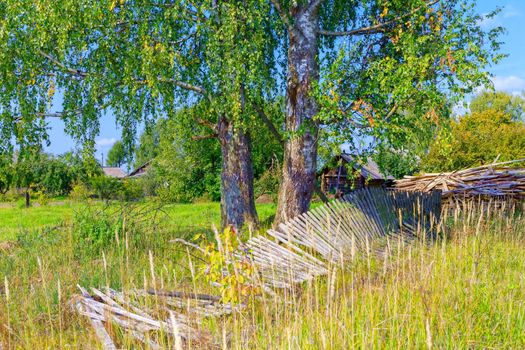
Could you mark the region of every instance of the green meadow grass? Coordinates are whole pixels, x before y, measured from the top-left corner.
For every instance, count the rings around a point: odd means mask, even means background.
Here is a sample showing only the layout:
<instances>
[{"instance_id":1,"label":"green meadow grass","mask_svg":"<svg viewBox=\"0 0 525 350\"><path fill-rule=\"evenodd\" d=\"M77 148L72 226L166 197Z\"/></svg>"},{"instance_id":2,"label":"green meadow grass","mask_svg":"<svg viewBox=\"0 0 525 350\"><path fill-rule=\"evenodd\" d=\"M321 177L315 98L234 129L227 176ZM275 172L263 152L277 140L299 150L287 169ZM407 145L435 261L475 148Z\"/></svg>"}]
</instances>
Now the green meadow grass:
<instances>
[{"instance_id":1,"label":"green meadow grass","mask_svg":"<svg viewBox=\"0 0 525 350\"><path fill-rule=\"evenodd\" d=\"M0 206L0 240L11 240L16 239L17 234L52 227L62 223L71 221L75 211L84 209L81 205L64 201L61 205L35 206L28 208L19 208L14 205L10 205ZM187 229L191 229L195 230L200 229L209 230L213 225L217 226L220 225L220 204L216 202L208 202L206 203L184 204L169 204L162 207L162 211L158 214L162 219L164 227L176 232ZM271 222L276 208L275 204L259 204L257 207L261 222L265 225ZM103 206L99 202L92 205Z\"/></svg>"},{"instance_id":2,"label":"green meadow grass","mask_svg":"<svg viewBox=\"0 0 525 350\"><path fill-rule=\"evenodd\" d=\"M23 208L18 208L14 205L0 206L0 240L10 240L15 239L18 233L26 231L32 231L48 227L57 225L64 221L70 221L75 207L75 206L65 202L64 204L51 206Z\"/></svg>"},{"instance_id":3,"label":"green meadow grass","mask_svg":"<svg viewBox=\"0 0 525 350\"><path fill-rule=\"evenodd\" d=\"M190 348L223 348L242 349L344 349L355 348L394 349L525 349L525 218L502 218L485 221L471 218L468 224L460 219L447 226L446 234L431 242L417 242L399 247L386 256L362 255L334 270L332 275L319 278L275 299L266 297L249 304L245 311L224 318L205 321L200 328L211 335L215 344L189 344ZM191 238L196 233L210 234L210 225L220 223L219 203L180 204L163 207L161 212L143 214L141 207L117 206L105 209L99 203L89 206L79 205L23 209L2 208L0 226L9 233L3 239L11 243L0 247L0 342L5 349L98 349L100 345L87 320L73 311L69 303L71 296L78 293L76 285L125 289L152 287L173 290L197 290L201 292L213 292L201 278L195 278L195 268L199 263L198 257L181 246L169 242L176 237ZM113 219L108 236L98 245L96 240L85 242L85 235L98 236L106 221ZM268 222L276 208L272 205L262 205L257 208L262 221ZM132 349L138 345L123 338L121 348ZM29 221L25 227L21 226L21 217Z\"/></svg>"}]
</instances>

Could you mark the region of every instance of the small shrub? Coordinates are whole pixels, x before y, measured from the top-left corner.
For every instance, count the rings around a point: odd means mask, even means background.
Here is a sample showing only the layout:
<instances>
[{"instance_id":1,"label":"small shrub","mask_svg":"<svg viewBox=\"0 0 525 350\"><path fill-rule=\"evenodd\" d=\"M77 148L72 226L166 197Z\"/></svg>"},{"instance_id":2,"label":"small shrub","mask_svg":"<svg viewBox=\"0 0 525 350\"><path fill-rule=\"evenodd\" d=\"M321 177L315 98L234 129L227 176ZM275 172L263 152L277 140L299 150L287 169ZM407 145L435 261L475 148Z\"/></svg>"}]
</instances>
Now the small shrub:
<instances>
[{"instance_id":1,"label":"small shrub","mask_svg":"<svg viewBox=\"0 0 525 350\"><path fill-rule=\"evenodd\" d=\"M142 183L138 181L132 180L126 180L122 182L121 199L125 200L126 201L137 201L143 199L145 196L144 191L142 187Z\"/></svg>"},{"instance_id":2,"label":"small shrub","mask_svg":"<svg viewBox=\"0 0 525 350\"><path fill-rule=\"evenodd\" d=\"M78 202L82 202L88 199L90 195L90 192L87 186L82 182L76 182L72 185L72 189L69 195L71 199Z\"/></svg>"},{"instance_id":3,"label":"small shrub","mask_svg":"<svg viewBox=\"0 0 525 350\"><path fill-rule=\"evenodd\" d=\"M49 204L50 200L50 199L46 192L42 189L40 189L34 193L36 200L40 205L41 206L45 206Z\"/></svg>"},{"instance_id":4,"label":"small shrub","mask_svg":"<svg viewBox=\"0 0 525 350\"><path fill-rule=\"evenodd\" d=\"M91 208L87 207L75 213L74 218L74 229L75 243L76 247L75 251L83 253L90 252L97 254L104 248L111 246L115 239L115 231L121 223L120 218L114 219L103 210L94 210Z\"/></svg>"},{"instance_id":5,"label":"small shrub","mask_svg":"<svg viewBox=\"0 0 525 350\"><path fill-rule=\"evenodd\" d=\"M159 188L161 187L162 179L159 178L153 168L147 174L139 178L134 180L135 182L139 183L142 189L145 196L156 196Z\"/></svg>"},{"instance_id":6,"label":"small shrub","mask_svg":"<svg viewBox=\"0 0 525 350\"><path fill-rule=\"evenodd\" d=\"M260 178L255 181L254 186L254 193L256 199L264 195L270 196L273 202L276 202L280 182L281 172L281 168L277 165L273 165L263 173Z\"/></svg>"},{"instance_id":7,"label":"small shrub","mask_svg":"<svg viewBox=\"0 0 525 350\"><path fill-rule=\"evenodd\" d=\"M231 302L236 303L246 298L260 294L261 292L260 288L253 283L256 272L252 263L248 261L240 261L234 258L234 254L240 243L236 230L232 227L227 227L222 233L216 232L216 244L205 241L204 246L208 261L201 270L202 275L208 282L219 286L221 293L222 302ZM201 235L198 235L194 238L199 239Z\"/></svg>"},{"instance_id":8,"label":"small shrub","mask_svg":"<svg viewBox=\"0 0 525 350\"><path fill-rule=\"evenodd\" d=\"M122 193L123 187L123 183L118 179L101 175L91 178L90 183L92 189L100 199L108 200L111 199L118 199Z\"/></svg>"}]
</instances>

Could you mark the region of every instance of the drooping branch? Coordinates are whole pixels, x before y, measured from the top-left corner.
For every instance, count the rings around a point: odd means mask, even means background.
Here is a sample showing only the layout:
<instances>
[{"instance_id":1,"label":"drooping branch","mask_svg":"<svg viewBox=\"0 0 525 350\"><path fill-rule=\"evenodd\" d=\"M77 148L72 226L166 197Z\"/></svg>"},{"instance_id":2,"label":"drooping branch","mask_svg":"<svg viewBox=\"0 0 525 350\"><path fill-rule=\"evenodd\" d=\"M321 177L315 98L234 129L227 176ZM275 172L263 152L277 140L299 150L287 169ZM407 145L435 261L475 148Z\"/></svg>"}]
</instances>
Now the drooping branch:
<instances>
[{"instance_id":1,"label":"drooping branch","mask_svg":"<svg viewBox=\"0 0 525 350\"><path fill-rule=\"evenodd\" d=\"M319 30L319 34L327 36L345 36L366 35L375 34L384 32L387 27L398 22L403 19L414 14L419 11L423 8L433 6L441 0L434 0L429 2L424 5L420 6L409 12L401 15L389 21L370 26L355 29L347 31L335 31Z\"/></svg>"},{"instance_id":2,"label":"drooping branch","mask_svg":"<svg viewBox=\"0 0 525 350\"><path fill-rule=\"evenodd\" d=\"M271 2L275 8L279 15L283 23L288 29L292 28L291 20L290 19L287 13L283 9L279 0L271 0Z\"/></svg>"},{"instance_id":3,"label":"drooping branch","mask_svg":"<svg viewBox=\"0 0 525 350\"><path fill-rule=\"evenodd\" d=\"M55 118L62 119L69 115L80 115L85 111L85 107L75 109L59 111L55 112L35 112L34 115L40 118ZM17 123L22 121L23 117L22 115L14 116L13 121ZM95 106L96 110L102 110L109 106L107 104L101 104L103 105ZM101 94L97 97L100 99L105 95Z\"/></svg>"},{"instance_id":4,"label":"drooping branch","mask_svg":"<svg viewBox=\"0 0 525 350\"><path fill-rule=\"evenodd\" d=\"M88 76L88 73L82 71L78 69L72 68L65 65L55 58L48 54L40 50L39 49L38 53L50 61L54 64L59 67L67 73L71 75L79 77L84 78Z\"/></svg>"},{"instance_id":5,"label":"drooping branch","mask_svg":"<svg viewBox=\"0 0 525 350\"><path fill-rule=\"evenodd\" d=\"M214 139L218 137L218 134L216 133L211 133L213 134L200 135L196 135L192 136L192 140L197 141L209 139Z\"/></svg>"},{"instance_id":6,"label":"drooping branch","mask_svg":"<svg viewBox=\"0 0 525 350\"><path fill-rule=\"evenodd\" d=\"M159 78L158 81L162 83L171 84L172 84L186 90L188 90L196 92L202 95L207 95L207 91L202 87L185 82L176 79L166 78ZM135 83L143 85L148 83L147 80L136 80Z\"/></svg>"},{"instance_id":7,"label":"drooping branch","mask_svg":"<svg viewBox=\"0 0 525 350\"><path fill-rule=\"evenodd\" d=\"M270 119L262 109L260 106L254 103L253 106L257 113L261 119L265 124L269 130L274 136L279 143L283 146L284 146L284 141L281 135L281 134Z\"/></svg>"},{"instance_id":8,"label":"drooping branch","mask_svg":"<svg viewBox=\"0 0 525 350\"><path fill-rule=\"evenodd\" d=\"M82 71L78 69L71 68L62 63L50 55L42 51L39 51L39 54L46 58L62 69L62 70L71 75L79 77L84 78L88 77L91 73ZM162 83L166 83L175 85L183 89L193 91L203 95L207 94L206 90L202 87L185 82L176 79L168 78L159 78L158 81ZM147 84L147 80L138 79L134 82L140 85Z\"/></svg>"}]
</instances>

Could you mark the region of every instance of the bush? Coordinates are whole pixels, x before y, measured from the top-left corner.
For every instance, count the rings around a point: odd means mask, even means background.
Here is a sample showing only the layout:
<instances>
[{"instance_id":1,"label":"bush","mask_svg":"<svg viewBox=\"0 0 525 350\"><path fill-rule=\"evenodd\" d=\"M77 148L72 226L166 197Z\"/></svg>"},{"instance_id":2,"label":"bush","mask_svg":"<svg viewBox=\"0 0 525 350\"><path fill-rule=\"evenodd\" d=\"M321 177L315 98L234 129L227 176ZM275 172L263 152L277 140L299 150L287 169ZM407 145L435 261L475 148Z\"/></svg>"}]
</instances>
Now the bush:
<instances>
[{"instance_id":1,"label":"bush","mask_svg":"<svg viewBox=\"0 0 525 350\"><path fill-rule=\"evenodd\" d=\"M114 242L118 228L122 226L121 218L113 219L104 210L98 211L93 210L93 208L86 207L74 214L74 231L76 251L80 253L91 252L97 255L103 248L111 246Z\"/></svg>"},{"instance_id":2,"label":"bush","mask_svg":"<svg viewBox=\"0 0 525 350\"><path fill-rule=\"evenodd\" d=\"M124 187L123 182L118 179L109 177L103 175L99 175L91 178L90 183L91 188L99 198L104 200L115 199L119 199L122 193Z\"/></svg>"},{"instance_id":3,"label":"bush","mask_svg":"<svg viewBox=\"0 0 525 350\"><path fill-rule=\"evenodd\" d=\"M49 204L50 199L49 197L43 189L39 189L41 190L36 191L34 195L35 195L37 201L40 205L41 206L45 206Z\"/></svg>"},{"instance_id":4,"label":"bush","mask_svg":"<svg viewBox=\"0 0 525 350\"><path fill-rule=\"evenodd\" d=\"M156 169L152 166L148 172L148 173L141 177L133 180L138 183L141 187L145 196L154 196L158 195L158 191L162 184L162 180L157 174Z\"/></svg>"},{"instance_id":5,"label":"bush","mask_svg":"<svg viewBox=\"0 0 525 350\"><path fill-rule=\"evenodd\" d=\"M84 201L88 199L90 195L90 192L87 186L82 182L75 182L72 186L72 188L70 194L70 198L75 201L80 202Z\"/></svg>"},{"instance_id":6,"label":"bush","mask_svg":"<svg viewBox=\"0 0 525 350\"><path fill-rule=\"evenodd\" d=\"M137 201L143 199L145 196L141 181L130 180L123 181L120 199L127 201Z\"/></svg>"}]
</instances>

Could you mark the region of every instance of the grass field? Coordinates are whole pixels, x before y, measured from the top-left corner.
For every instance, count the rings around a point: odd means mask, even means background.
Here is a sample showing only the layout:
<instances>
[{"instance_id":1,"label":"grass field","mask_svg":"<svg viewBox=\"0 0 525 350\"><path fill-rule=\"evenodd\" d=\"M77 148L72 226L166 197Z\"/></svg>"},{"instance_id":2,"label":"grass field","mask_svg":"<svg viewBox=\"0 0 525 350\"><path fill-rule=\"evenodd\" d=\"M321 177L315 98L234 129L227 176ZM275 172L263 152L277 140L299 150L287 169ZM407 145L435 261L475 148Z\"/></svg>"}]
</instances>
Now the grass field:
<instances>
[{"instance_id":1,"label":"grass field","mask_svg":"<svg viewBox=\"0 0 525 350\"><path fill-rule=\"evenodd\" d=\"M446 235L430 243L416 242L387 257L363 255L328 279L320 278L291 293L283 294L279 301L263 299L252 302L247 310L218 320L208 320L201 327L217 337L218 346L236 349L315 349L382 348L415 349L428 348L517 349L525 347L525 254L525 219L521 217L511 219L503 217L485 222L474 218L468 223L459 220L447 228ZM3 243L0 247L0 341L5 349L92 349L101 347L86 319L72 311L68 300L77 292L76 285L125 289L155 287L172 290L191 290L210 291L201 279L193 278L189 268L187 250L168 242L175 237L191 238L195 233L209 234L211 224L219 224L219 207L217 203L169 205L156 212L149 206L114 205L104 209L100 203L91 205L80 204L26 209L0 208L0 228ZM258 206L260 218L267 221L275 209L273 205ZM211 348L209 344L189 344L193 348ZM136 348L123 339L122 348Z\"/></svg>"},{"instance_id":2,"label":"grass field","mask_svg":"<svg viewBox=\"0 0 525 350\"><path fill-rule=\"evenodd\" d=\"M55 226L61 223L70 221L76 211L83 210L82 206L77 204L73 204L68 201L62 201L58 204L41 207L19 208L13 204L6 204L0 207L0 240L14 240L21 233L35 231ZM209 230L213 224L220 225L220 214L219 203L212 202L210 203L182 204L170 204L162 207L162 212L158 214L162 216L163 226L176 232L187 229L204 229ZM271 204L261 204L257 206L258 213L262 222L269 222L275 211L275 205Z\"/></svg>"}]
</instances>

